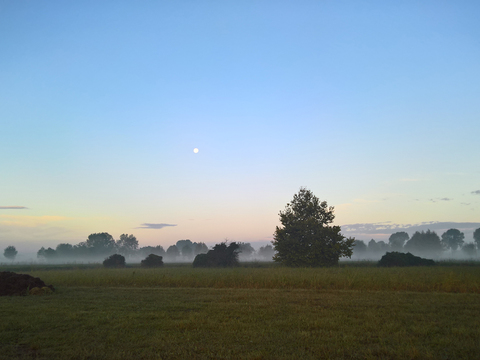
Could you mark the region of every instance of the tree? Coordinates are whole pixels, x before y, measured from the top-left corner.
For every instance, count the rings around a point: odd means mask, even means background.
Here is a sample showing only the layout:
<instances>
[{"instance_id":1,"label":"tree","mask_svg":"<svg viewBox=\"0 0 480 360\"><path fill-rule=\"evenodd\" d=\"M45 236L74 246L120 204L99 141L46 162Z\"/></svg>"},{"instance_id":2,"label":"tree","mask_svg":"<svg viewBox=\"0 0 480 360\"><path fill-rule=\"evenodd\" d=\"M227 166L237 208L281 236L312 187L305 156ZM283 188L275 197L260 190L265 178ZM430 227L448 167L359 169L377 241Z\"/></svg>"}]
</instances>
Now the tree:
<instances>
[{"instance_id":1,"label":"tree","mask_svg":"<svg viewBox=\"0 0 480 360\"><path fill-rule=\"evenodd\" d=\"M4 250L4 257L13 261L17 255L18 253L18 252L14 246L7 246Z\"/></svg>"},{"instance_id":2,"label":"tree","mask_svg":"<svg viewBox=\"0 0 480 360\"><path fill-rule=\"evenodd\" d=\"M404 232L396 232L389 237L389 244L392 250L397 251L402 249L405 243L405 242L409 240L409 236L408 233Z\"/></svg>"},{"instance_id":3,"label":"tree","mask_svg":"<svg viewBox=\"0 0 480 360\"><path fill-rule=\"evenodd\" d=\"M86 247L91 251L92 255L103 256L114 251L116 245L115 241L111 235L107 233L95 233L89 235L85 243Z\"/></svg>"},{"instance_id":4,"label":"tree","mask_svg":"<svg viewBox=\"0 0 480 360\"><path fill-rule=\"evenodd\" d=\"M208 248L206 244L202 242L198 243L194 243L193 246L193 255L195 256L199 254L206 253L208 252Z\"/></svg>"},{"instance_id":5,"label":"tree","mask_svg":"<svg viewBox=\"0 0 480 360\"><path fill-rule=\"evenodd\" d=\"M441 239L442 244L444 245L446 249L451 249L455 251L460 247L461 247L464 242L464 233L461 232L457 229L449 229L449 230L442 234Z\"/></svg>"},{"instance_id":6,"label":"tree","mask_svg":"<svg viewBox=\"0 0 480 360\"><path fill-rule=\"evenodd\" d=\"M248 259L249 258L255 253L255 249L252 247L250 243L246 243L241 242L237 243L239 246L239 255L242 260Z\"/></svg>"},{"instance_id":7,"label":"tree","mask_svg":"<svg viewBox=\"0 0 480 360\"><path fill-rule=\"evenodd\" d=\"M176 245L172 245L167 249L166 253L166 257L174 261L180 254L180 253Z\"/></svg>"},{"instance_id":8,"label":"tree","mask_svg":"<svg viewBox=\"0 0 480 360\"><path fill-rule=\"evenodd\" d=\"M153 254L149 254L145 259L141 261L141 267L145 267L149 268L154 267L161 267L165 264L163 264L162 256L160 256Z\"/></svg>"},{"instance_id":9,"label":"tree","mask_svg":"<svg viewBox=\"0 0 480 360\"><path fill-rule=\"evenodd\" d=\"M422 231L421 233L417 231L405 245L405 250L410 251L414 253L420 253L426 255L439 255L442 250L442 245L439 236L433 231L427 230L426 232Z\"/></svg>"},{"instance_id":10,"label":"tree","mask_svg":"<svg viewBox=\"0 0 480 360\"><path fill-rule=\"evenodd\" d=\"M354 242L353 255L359 257L360 257L364 256L367 251L367 246L364 241L360 240L355 240Z\"/></svg>"},{"instance_id":11,"label":"tree","mask_svg":"<svg viewBox=\"0 0 480 360\"><path fill-rule=\"evenodd\" d=\"M234 242L230 243L227 247L227 242L223 242L215 245L212 250L210 250L205 254L198 254L195 258L193 263L193 267L232 267L238 265L238 253L239 245Z\"/></svg>"},{"instance_id":12,"label":"tree","mask_svg":"<svg viewBox=\"0 0 480 360\"><path fill-rule=\"evenodd\" d=\"M473 234L473 237L476 244L478 250L479 249L480 251L480 228L479 228L475 230Z\"/></svg>"},{"instance_id":13,"label":"tree","mask_svg":"<svg viewBox=\"0 0 480 360\"><path fill-rule=\"evenodd\" d=\"M116 245L119 252L125 255L129 255L133 253L138 249L139 245L138 241L134 235L122 234L119 240L117 240Z\"/></svg>"},{"instance_id":14,"label":"tree","mask_svg":"<svg viewBox=\"0 0 480 360\"><path fill-rule=\"evenodd\" d=\"M330 226L335 216L333 207L328 207L326 201L321 202L311 191L305 188L301 188L298 194L294 195L293 200L287 204L285 210L278 213L283 227L276 227L272 243L276 251L274 260L288 266L330 266L337 265L340 257L352 257L354 238L346 238L340 232L340 226Z\"/></svg>"},{"instance_id":15,"label":"tree","mask_svg":"<svg viewBox=\"0 0 480 360\"><path fill-rule=\"evenodd\" d=\"M65 243L60 243L62 244L58 244L55 250L57 255L60 257L67 257L65 258L73 257L74 255L74 248L71 244Z\"/></svg>"},{"instance_id":16,"label":"tree","mask_svg":"<svg viewBox=\"0 0 480 360\"><path fill-rule=\"evenodd\" d=\"M193 245L186 245L182 247L181 252L182 256L185 258L190 260L191 261L193 254Z\"/></svg>"},{"instance_id":17,"label":"tree","mask_svg":"<svg viewBox=\"0 0 480 360\"><path fill-rule=\"evenodd\" d=\"M265 260L270 261L272 260L275 253L275 252L272 246L271 245L267 245L263 247L260 247L258 251L258 256L264 259Z\"/></svg>"},{"instance_id":18,"label":"tree","mask_svg":"<svg viewBox=\"0 0 480 360\"><path fill-rule=\"evenodd\" d=\"M466 243L468 244L464 244L462 248L462 252L466 255L470 257L475 257L477 254L477 250L474 243Z\"/></svg>"}]
</instances>

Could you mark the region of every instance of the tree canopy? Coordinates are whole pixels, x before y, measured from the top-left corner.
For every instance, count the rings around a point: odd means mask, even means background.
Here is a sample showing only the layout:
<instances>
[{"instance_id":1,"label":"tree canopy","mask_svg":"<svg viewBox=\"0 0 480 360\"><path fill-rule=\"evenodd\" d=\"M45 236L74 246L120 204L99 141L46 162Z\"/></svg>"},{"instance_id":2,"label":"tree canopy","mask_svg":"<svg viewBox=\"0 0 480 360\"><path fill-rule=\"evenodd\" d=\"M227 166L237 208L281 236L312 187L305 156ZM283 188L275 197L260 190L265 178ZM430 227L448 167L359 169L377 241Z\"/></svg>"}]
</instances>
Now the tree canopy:
<instances>
[{"instance_id":1,"label":"tree canopy","mask_svg":"<svg viewBox=\"0 0 480 360\"><path fill-rule=\"evenodd\" d=\"M439 236L433 231L427 230L426 232L422 231L421 233L417 231L405 245L404 249L413 253L427 254L438 255L442 250L442 245Z\"/></svg>"},{"instance_id":2,"label":"tree canopy","mask_svg":"<svg viewBox=\"0 0 480 360\"><path fill-rule=\"evenodd\" d=\"M444 245L446 249L451 249L455 251L460 247L461 247L464 242L464 233L459 231L458 229L450 229L448 230L442 234L441 239L442 244Z\"/></svg>"},{"instance_id":3,"label":"tree canopy","mask_svg":"<svg viewBox=\"0 0 480 360\"><path fill-rule=\"evenodd\" d=\"M15 258L18 252L14 246L7 246L4 250L4 257L13 261Z\"/></svg>"},{"instance_id":4,"label":"tree canopy","mask_svg":"<svg viewBox=\"0 0 480 360\"><path fill-rule=\"evenodd\" d=\"M334 218L334 208L328 206L326 201L321 202L311 191L302 187L300 190L279 214L282 227L277 226L272 243L276 252L274 260L288 266L330 266L337 265L340 257L352 257L354 238L347 238L340 233L340 227L330 225Z\"/></svg>"},{"instance_id":5,"label":"tree canopy","mask_svg":"<svg viewBox=\"0 0 480 360\"><path fill-rule=\"evenodd\" d=\"M389 243L390 247L394 250L398 250L402 249L405 243L405 242L409 240L409 236L408 233L404 232L396 232L389 237Z\"/></svg>"}]
</instances>

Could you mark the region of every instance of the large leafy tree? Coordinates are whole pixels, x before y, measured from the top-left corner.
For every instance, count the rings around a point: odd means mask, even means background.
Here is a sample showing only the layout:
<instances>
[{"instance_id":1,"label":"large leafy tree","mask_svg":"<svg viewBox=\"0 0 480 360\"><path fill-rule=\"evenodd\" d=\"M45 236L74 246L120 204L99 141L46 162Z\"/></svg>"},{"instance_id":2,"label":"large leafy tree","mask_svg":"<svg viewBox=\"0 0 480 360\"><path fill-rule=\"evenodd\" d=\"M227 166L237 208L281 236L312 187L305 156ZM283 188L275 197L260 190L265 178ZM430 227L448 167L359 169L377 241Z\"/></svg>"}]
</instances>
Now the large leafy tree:
<instances>
[{"instance_id":1,"label":"large leafy tree","mask_svg":"<svg viewBox=\"0 0 480 360\"><path fill-rule=\"evenodd\" d=\"M272 243L276 252L274 260L288 266L330 266L337 265L340 257L352 257L355 238L347 238L340 233L340 227L330 225L334 218L334 208L328 206L326 201L321 202L311 191L302 187L300 190L279 214L282 227L277 226Z\"/></svg>"},{"instance_id":2,"label":"large leafy tree","mask_svg":"<svg viewBox=\"0 0 480 360\"><path fill-rule=\"evenodd\" d=\"M135 236L132 233L131 235L125 234L121 234L119 240L116 241L116 245L120 253L127 255L133 254L138 248L139 247L139 243Z\"/></svg>"},{"instance_id":3,"label":"large leafy tree","mask_svg":"<svg viewBox=\"0 0 480 360\"><path fill-rule=\"evenodd\" d=\"M392 234L389 238L389 244L392 250L397 251L402 249L405 243L405 242L409 240L409 236L408 233L404 232L397 232Z\"/></svg>"},{"instance_id":4,"label":"large leafy tree","mask_svg":"<svg viewBox=\"0 0 480 360\"><path fill-rule=\"evenodd\" d=\"M114 251L116 245L115 241L111 235L107 233L93 233L95 234L90 234L85 242L85 245L93 255L98 256L103 256Z\"/></svg>"},{"instance_id":5,"label":"large leafy tree","mask_svg":"<svg viewBox=\"0 0 480 360\"><path fill-rule=\"evenodd\" d=\"M458 229L450 229L448 230L442 234L441 239L442 244L443 244L446 249L451 249L455 251L464 244L464 233L459 231Z\"/></svg>"}]
</instances>

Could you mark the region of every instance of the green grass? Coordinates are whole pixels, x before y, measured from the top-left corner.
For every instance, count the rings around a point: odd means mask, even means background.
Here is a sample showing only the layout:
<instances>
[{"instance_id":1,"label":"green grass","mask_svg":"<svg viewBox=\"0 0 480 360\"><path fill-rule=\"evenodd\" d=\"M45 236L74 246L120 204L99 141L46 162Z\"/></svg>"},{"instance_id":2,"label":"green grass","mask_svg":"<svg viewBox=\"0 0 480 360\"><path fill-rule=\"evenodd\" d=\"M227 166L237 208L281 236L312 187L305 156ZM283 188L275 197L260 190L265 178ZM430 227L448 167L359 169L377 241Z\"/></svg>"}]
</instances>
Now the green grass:
<instances>
[{"instance_id":1,"label":"green grass","mask_svg":"<svg viewBox=\"0 0 480 360\"><path fill-rule=\"evenodd\" d=\"M476 359L480 350L480 266L442 266L430 268L399 268L387 269L368 266L346 266L324 269L292 269L277 267L244 267L233 269L195 269L185 266L168 266L161 269L105 269L96 267L70 268L33 268L27 272L57 287L53 295L0 298L0 359L319 359Z\"/></svg>"}]
</instances>

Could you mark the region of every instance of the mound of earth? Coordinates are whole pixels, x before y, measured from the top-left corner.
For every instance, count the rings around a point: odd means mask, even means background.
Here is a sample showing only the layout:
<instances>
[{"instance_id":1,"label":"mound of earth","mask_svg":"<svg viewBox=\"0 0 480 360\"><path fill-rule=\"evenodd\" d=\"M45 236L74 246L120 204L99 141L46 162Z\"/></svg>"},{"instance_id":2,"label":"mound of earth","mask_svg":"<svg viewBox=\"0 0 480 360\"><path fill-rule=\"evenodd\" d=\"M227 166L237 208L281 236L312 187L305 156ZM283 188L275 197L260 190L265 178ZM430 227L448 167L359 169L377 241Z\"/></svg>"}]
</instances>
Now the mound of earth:
<instances>
[{"instance_id":1,"label":"mound of earth","mask_svg":"<svg viewBox=\"0 0 480 360\"><path fill-rule=\"evenodd\" d=\"M55 291L52 285L47 285L39 278L35 278L29 275L25 274L19 274L12 272L0 272L0 296L19 295L24 295L28 294L31 289L38 288L48 288L52 291Z\"/></svg>"},{"instance_id":2,"label":"mound of earth","mask_svg":"<svg viewBox=\"0 0 480 360\"><path fill-rule=\"evenodd\" d=\"M378 266L388 267L397 266L430 266L435 265L434 260L422 258L409 253L391 252L387 252L380 260L378 263Z\"/></svg>"}]
</instances>

